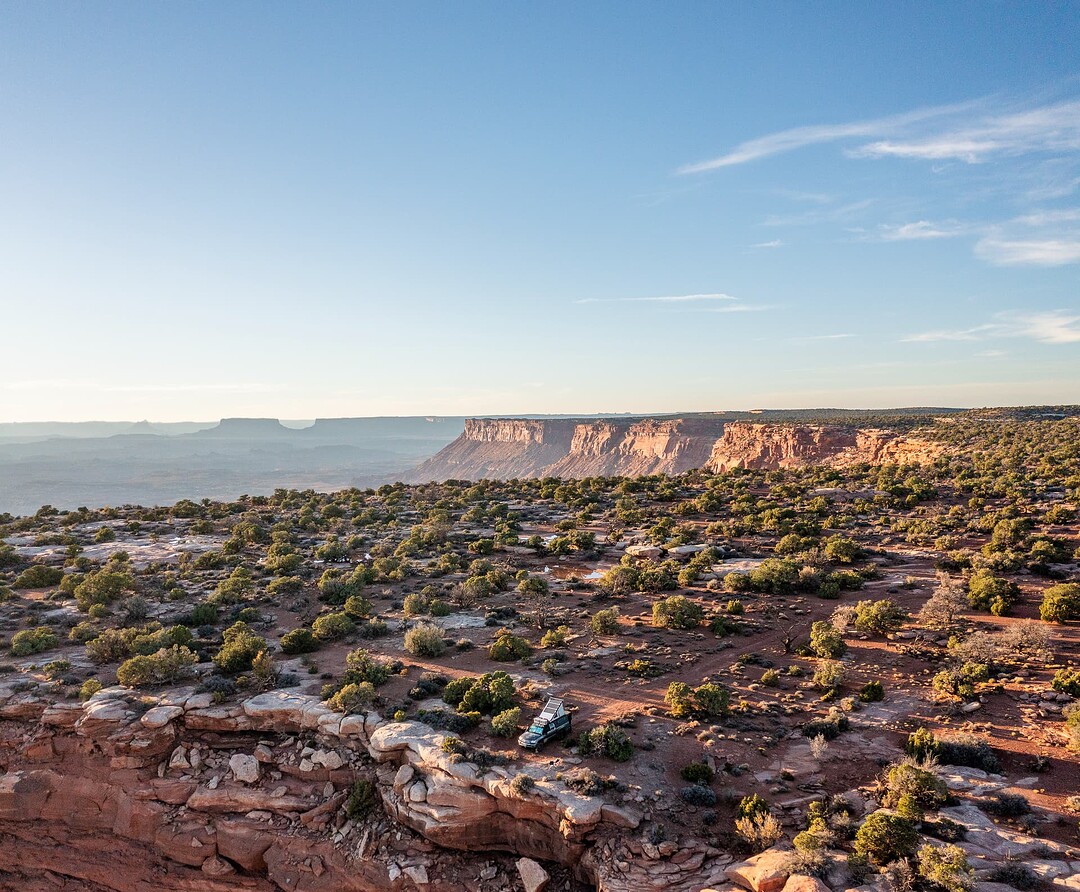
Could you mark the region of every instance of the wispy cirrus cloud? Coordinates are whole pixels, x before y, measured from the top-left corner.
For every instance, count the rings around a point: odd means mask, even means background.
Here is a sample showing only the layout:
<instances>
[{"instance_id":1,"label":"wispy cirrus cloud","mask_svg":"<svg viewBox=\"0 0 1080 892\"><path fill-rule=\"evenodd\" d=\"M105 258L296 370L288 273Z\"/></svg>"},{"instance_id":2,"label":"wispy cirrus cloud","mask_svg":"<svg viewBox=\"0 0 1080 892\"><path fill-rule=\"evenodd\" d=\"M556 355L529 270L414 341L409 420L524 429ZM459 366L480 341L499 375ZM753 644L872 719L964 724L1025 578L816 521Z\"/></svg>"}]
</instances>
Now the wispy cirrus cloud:
<instances>
[{"instance_id":1,"label":"wispy cirrus cloud","mask_svg":"<svg viewBox=\"0 0 1080 892\"><path fill-rule=\"evenodd\" d=\"M780 239L774 239L774 240L752 244L749 247L753 249L772 249L781 247L786 243Z\"/></svg>"},{"instance_id":2,"label":"wispy cirrus cloud","mask_svg":"<svg viewBox=\"0 0 1080 892\"><path fill-rule=\"evenodd\" d=\"M921 220L916 222L898 225L882 224L878 230L878 239L885 241L895 241L926 240L952 238L963 234L964 230L955 224L935 224L925 220Z\"/></svg>"},{"instance_id":3,"label":"wispy cirrus cloud","mask_svg":"<svg viewBox=\"0 0 1080 892\"><path fill-rule=\"evenodd\" d=\"M816 145L836 143L860 143L845 148L846 155L859 158L903 158L934 161L958 161L970 164L979 163L994 157L1042 153L1072 152L1080 149L1080 100L1073 99L1047 104L1009 107L997 99L989 97L960 103L919 108L907 112L854 122L796 127L746 141L715 158L682 166L676 172L682 175L697 174L746 163Z\"/></svg>"},{"instance_id":4,"label":"wispy cirrus cloud","mask_svg":"<svg viewBox=\"0 0 1080 892\"><path fill-rule=\"evenodd\" d=\"M749 304L734 296L718 292L674 295L638 297L586 298L575 301L576 304L652 304L674 308L678 307L688 311L728 314L758 312L772 309L772 305Z\"/></svg>"},{"instance_id":5,"label":"wispy cirrus cloud","mask_svg":"<svg viewBox=\"0 0 1080 892\"><path fill-rule=\"evenodd\" d=\"M979 240L975 246L975 254L981 259L998 266L1061 266L1080 262L1080 235L1070 238L1046 238L1014 239L990 236Z\"/></svg>"},{"instance_id":6,"label":"wispy cirrus cloud","mask_svg":"<svg viewBox=\"0 0 1080 892\"><path fill-rule=\"evenodd\" d=\"M702 293L696 294L661 296L604 298L586 298L575 302L579 304L600 303L689 303L719 301L738 301L736 297L723 293Z\"/></svg>"},{"instance_id":7,"label":"wispy cirrus cloud","mask_svg":"<svg viewBox=\"0 0 1080 892\"><path fill-rule=\"evenodd\" d=\"M924 332L905 337L901 341L921 343L945 341L980 341L1003 338L1024 338L1047 344L1065 344L1080 343L1080 312L1060 309L1040 312L1013 311L996 314L991 322L964 329L943 329Z\"/></svg>"},{"instance_id":8,"label":"wispy cirrus cloud","mask_svg":"<svg viewBox=\"0 0 1080 892\"><path fill-rule=\"evenodd\" d=\"M679 174L695 174L741 164L815 145L831 143L845 140L873 138L902 132L914 125L971 111L978 102L966 102L961 104L926 107L899 114L851 123L804 126L781 131L741 143L723 155L706 161L688 164L678 169Z\"/></svg>"}]
</instances>

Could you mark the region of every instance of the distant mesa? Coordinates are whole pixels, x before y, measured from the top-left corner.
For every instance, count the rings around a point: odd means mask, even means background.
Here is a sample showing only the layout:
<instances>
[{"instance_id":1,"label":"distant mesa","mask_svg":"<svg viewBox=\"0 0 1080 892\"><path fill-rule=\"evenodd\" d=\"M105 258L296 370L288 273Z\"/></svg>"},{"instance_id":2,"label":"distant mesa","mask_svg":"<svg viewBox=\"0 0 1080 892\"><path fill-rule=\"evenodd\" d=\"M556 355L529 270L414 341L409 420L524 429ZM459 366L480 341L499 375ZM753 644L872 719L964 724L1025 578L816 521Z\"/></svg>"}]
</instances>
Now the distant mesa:
<instances>
[{"instance_id":1,"label":"distant mesa","mask_svg":"<svg viewBox=\"0 0 1080 892\"><path fill-rule=\"evenodd\" d=\"M943 445L892 430L859 426L843 415L833 424L809 424L787 421L761 422L769 413L755 409L753 422L732 419L733 413L667 418L607 419L467 419L462 435L406 476L406 482L544 477L637 476L656 474L678 474L699 468L710 470L795 468L819 464L842 466L855 464L930 463L944 452Z\"/></svg>"},{"instance_id":2,"label":"distant mesa","mask_svg":"<svg viewBox=\"0 0 1080 892\"><path fill-rule=\"evenodd\" d=\"M292 431L283 425L276 418L223 418L217 426L201 432L197 436L214 437L233 437L254 438L288 436Z\"/></svg>"}]
</instances>

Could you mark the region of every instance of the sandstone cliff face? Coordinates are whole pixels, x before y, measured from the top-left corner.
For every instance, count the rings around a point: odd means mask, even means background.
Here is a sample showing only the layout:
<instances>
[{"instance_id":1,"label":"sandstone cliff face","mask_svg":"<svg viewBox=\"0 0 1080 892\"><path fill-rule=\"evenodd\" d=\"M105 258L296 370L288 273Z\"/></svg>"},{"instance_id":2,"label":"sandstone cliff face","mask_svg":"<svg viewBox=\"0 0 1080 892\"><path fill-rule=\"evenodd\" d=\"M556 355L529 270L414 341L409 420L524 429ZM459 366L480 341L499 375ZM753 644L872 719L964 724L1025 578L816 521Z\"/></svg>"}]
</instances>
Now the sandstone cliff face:
<instances>
[{"instance_id":1,"label":"sandstone cliff face","mask_svg":"<svg viewBox=\"0 0 1080 892\"><path fill-rule=\"evenodd\" d=\"M796 468L817 465L848 466L861 463L874 464L915 464L932 462L945 451L943 446L924 440L902 436L890 431L817 426L794 426L739 423L728 423L723 435L715 444L705 468L716 473L738 468L763 469Z\"/></svg>"},{"instance_id":2,"label":"sandstone cliff face","mask_svg":"<svg viewBox=\"0 0 1080 892\"><path fill-rule=\"evenodd\" d=\"M426 482L431 480L536 477L632 476L681 473L703 465L723 427L723 421L688 419L603 420L589 421L493 419L469 419L463 435L409 475L410 482Z\"/></svg>"},{"instance_id":3,"label":"sandstone cliff face","mask_svg":"<svg viewBox=\"0 0 1080 892\"><path fill-rule=\"evenodd\" d=\"M231 890L310 892L445 892L466 888L487 892L509 892L515 882L513 857L528 856L568 868L570 878L603 890L690 890L722 877L731 857L694 840L648 847L624 837L641 819L631 810L571 792L542 766L483 769L442 752L443 735L415 722L388 722L376 713L343 717L312 697L281 691L258 695L236 705L215 705L209 695L179 689L157 698L138 697L123 688L104 689L85 703L48 704L10 686L0 686L0 889L24 892L61 889L121 892L225 892ZM351 821L341 808L355 779L372 780L381 802L370 817ZM515 792L510 781L521 772L535 781L527 792Z\"/></svg>"},{"instance_id":4,"label":"sandstone cliff face","mask_svg":"<svg viewBox=\"0 0 1080 892\"><path fill-rule=\"evenodd\" d=\"M871 464L932 462L945 451L941 445L887 431L834 426L759 424L696 417L667 419L571 421L563 420L467 419L463 435L408 475L407 481L418 483L434 480L536 477L642 476L652 474L679 474L699 467L718 472L736 468L765 469L802 467L815 464L845 466L863 462Z\"/></svg>"}]
</instances>

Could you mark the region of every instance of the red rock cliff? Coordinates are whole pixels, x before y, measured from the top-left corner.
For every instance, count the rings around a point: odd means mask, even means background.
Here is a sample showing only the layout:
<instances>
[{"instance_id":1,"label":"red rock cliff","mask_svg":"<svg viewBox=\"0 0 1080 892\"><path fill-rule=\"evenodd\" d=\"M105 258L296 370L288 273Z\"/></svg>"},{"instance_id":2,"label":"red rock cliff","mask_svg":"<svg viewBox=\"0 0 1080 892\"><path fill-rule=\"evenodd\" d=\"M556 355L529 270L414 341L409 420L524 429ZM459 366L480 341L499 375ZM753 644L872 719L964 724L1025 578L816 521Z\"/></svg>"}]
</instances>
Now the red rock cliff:
<instances>
[{"instance_id":1,"label":"red rock cliff","mask_svg":"<svg viewBox=\"0 0 1080 892\"><path fill-rule=\"evenodd\" d=\"M945 450L938 444L884 430L861 430L850 427L725 422L717 418L695 417L632 420L616 419L587 420L469 419L461 436L406 477L408 482L421 483L433 480L538 477L639 476L653 474L679 474L701 466L710 470L791 468L817 464L839 465L931 462Z\"/></svg>"}]
</instances>

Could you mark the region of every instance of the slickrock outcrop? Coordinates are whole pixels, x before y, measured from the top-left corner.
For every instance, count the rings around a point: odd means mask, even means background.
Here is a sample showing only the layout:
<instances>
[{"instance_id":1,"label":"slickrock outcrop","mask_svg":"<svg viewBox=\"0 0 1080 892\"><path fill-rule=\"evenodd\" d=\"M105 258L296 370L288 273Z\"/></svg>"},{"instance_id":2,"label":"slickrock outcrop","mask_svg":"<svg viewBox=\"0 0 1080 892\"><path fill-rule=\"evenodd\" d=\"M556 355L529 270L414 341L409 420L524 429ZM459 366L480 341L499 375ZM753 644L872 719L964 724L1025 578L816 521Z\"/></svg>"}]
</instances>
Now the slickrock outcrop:
<instances>
[{"instance_id":1,"label":"slickrock outcrop","mask_svg":"<svg viewBox=\"0 0 1080 892\"><path fill-rule=\"evenodd\" d=\"M620 840L639 825L640 815L600 798L577 795L540 767L482 769L442 749L443 736L422 723L386 721L378 714L342 716L312 697L285 691L264 693L227 707L187 688L149 699L119 687L102 690L84 704L51 704L0 685L0 889L97 889L133 892L223 892L228 889L300 891L506 889L519 872L519 859L559 866L601 890L664 888L675 892L699 887L703 869L719 878L730 857L698 843L663 849ZM384 808L351 820L343 807L356 780L370 780ZM527 789L511 783L519 772L534 779ZM542 882L541 874L525 864L531 881ZM458 853L484 850L484 860Z\"/></svg>"}]
</instances>

